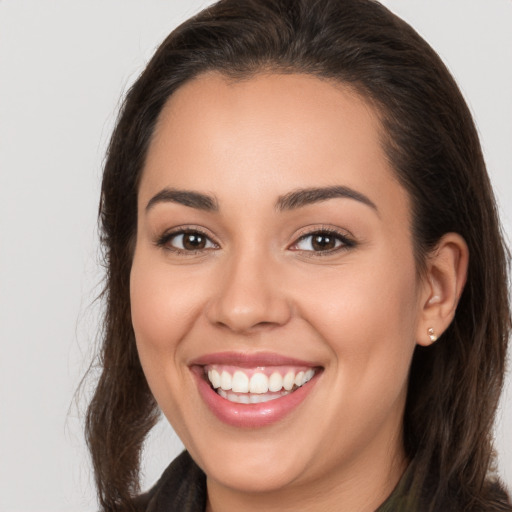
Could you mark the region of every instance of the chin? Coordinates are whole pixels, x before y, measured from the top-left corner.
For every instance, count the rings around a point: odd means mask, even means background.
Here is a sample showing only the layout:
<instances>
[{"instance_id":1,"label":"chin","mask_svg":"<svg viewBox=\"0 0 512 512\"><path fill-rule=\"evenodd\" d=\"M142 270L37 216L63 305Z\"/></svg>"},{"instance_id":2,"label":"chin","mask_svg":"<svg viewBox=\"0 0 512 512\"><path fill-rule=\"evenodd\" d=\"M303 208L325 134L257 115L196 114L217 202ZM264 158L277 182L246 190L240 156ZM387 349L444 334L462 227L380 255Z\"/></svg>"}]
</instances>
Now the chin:
<instances>
[{"instance_id":1,"label":"chin","mask_svg":"<svg viewBox=\"0 0 512 512\"><path fill-rule=\"evenodd\" d=\"M293 483L303 475L303 466L289 461L277 460L273 456L268 456L255 457L251 459L240 460L240 457L225 459L220 463L216 461L212 463L210 467L203 468L207 474L207 478L212 480L225 487L245 493L270 493L282 490L293 485Z\"/></svg>"},{"instance_id":2,"label":"chin","mask_svg":"<svg viewBox=\"0 0 512 512\"><path fill-rule=\"evenodd\" d=\"M208 435L200 435L196 432L188 432L195 437L196 443L190 438L190 443L184 442L190 454L206 474L208 479L216 482L224 487L247 493L269 493L293 486L296 482L305 481L310 472L314 471L316 454L314 447L309 446L306 439L299 439L292 433L290 428L276 429L269 428L264 431L246 432L242 434L224 430L211 429Z\"/></svg>"}]
</instances>

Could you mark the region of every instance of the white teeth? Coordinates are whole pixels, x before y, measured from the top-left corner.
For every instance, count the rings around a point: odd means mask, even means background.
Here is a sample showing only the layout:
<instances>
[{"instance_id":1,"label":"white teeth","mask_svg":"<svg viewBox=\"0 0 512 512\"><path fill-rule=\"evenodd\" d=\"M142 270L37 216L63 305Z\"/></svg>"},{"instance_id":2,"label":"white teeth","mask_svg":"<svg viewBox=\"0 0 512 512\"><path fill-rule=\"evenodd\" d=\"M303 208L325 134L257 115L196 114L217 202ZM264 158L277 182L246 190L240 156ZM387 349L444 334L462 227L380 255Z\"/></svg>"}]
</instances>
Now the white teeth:
<instances>
[{"instance_id":1,"label":"white teeth","mask_svg":"<svg viewBox=\"0 0 512 512\"><path fill-rule=\"evenodd\" d=\"M248 396L250 397L249 402L249 403L253 404L266 402L280 397L282 395L276 396L267 396L260 394L253 394Z\"/></svg>"},{"instance_id":2,"label":"white teeth","mask_svg":"<svg viewBox=\"0 0 512 512\"><path fill-rule=\"evenodd\" d=\"M269 381L267 376L261 373L255 373L250 380L249 389L250 393L263 394L268 392L269 388L268 383L269 385Z\"/></svg>"},{"instance_id":3,"label":"white teeth","mask_svg":"<svg viewBox=\"0 0 512 512\"><path fill-rule=\"evenodd\" d=\"M212 369L208 371L208 377L211 383L215 390L221 386L221 379L219 374L217 370L213 369Z\"/></svg>"},{"instance_id":4,"label":"white teeth","mask_svg":"<svg viewBox=\"0 0 512 512\"><path fill-rule=\"evenodd\" d=\"M246 404L252 404L261 403L277 399L284 395L289 393L284 392L269 394L236 394L232 392L219 389L218 394L224 398L232 402Z\"/></svg>"},{"instance_id":5,"label":"white teeth","mask_svg":"<svg viewBox=\"0 0 512 512\"><path fill-rule=\"evenodd\" d=\"M246 393L243 394L239 395L238 394L239 403L248 404L250 403L250 395Z\"/></svg>"},{"instance_id":6,"label":"white teeth","mask_svg":"<svg viewBox=\"0 0 512 512\"><path fill-rule=\"evenodd\" d=\"M270 377L268 387L270 392L276 392L281 390L283 386L283 379L281 375L277 372L274 372Z\"/></svg>"},{"instance_id":7,"label":"white teeth","mask_svg":"<svg viewBox=\"0 0 512 512\"><path fill-rule=\"evenodd\" d=\"M215 368L210 367L207 372L207 376L212 386L220 395L229 400L240 403L258 403L278 398L302 386L312 379L315 374L315 370L313 369L295 371L290 369L283 377L279 371L275 371L268 377L265 373L259 372L253 373L250 378L242 369L235 370L233 374L226 370L219 371Z\"/></svg>"},{"instance_id":8,"label":"white teeth","mask_svg":"<svg viewBox=\"0 0 512 512\"><path fill-rule=\"evenodd\" d=\"M285 376L283 380L283 385L284 389L288 391L292 389L294 385L295 381L295 374L293 371L289 371Z\"/></svg>"},{"instance_id":9,"label":"white teeth","mask_svg":"<svg viewBox=\"0 0 512 512\"><path fill-rule=\"evenodd\" d=\"M236 371L233 376L231 388L233 392L244 393L249 393L249 379L246 374L241 371Z\"/></svg>"},{"instance_id":10,"label":"white teeth","mask_svg":"<svg viewBox=\"0 0 512 512\"><path fill-rule=\"evenodd\" d=\"M222 371L220 378L221 379L221 383L220 387L224 390L226 391L231 389L232 385L232 378L230 374L226 371Z\"/></svg>"}]
</instances>

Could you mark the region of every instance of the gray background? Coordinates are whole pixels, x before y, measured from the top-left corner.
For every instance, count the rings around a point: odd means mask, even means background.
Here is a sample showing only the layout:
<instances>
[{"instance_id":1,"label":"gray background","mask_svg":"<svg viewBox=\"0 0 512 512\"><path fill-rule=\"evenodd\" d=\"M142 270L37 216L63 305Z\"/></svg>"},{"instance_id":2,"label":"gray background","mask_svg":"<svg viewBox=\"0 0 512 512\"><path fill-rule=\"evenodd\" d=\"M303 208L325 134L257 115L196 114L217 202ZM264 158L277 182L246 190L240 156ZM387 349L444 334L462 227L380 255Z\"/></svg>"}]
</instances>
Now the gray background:
<instances>
[{"instance_id":1,"label":"gray background","mask_svg":"<svg viewBox=\"0 0 512 512\"><path fill-rule=\"evenodd\" d=\"M175 26L209 2L194 0L0 0L0 467L0 512L96 510L89 465L83 439L81 412L92 387L85 385L81 394L73 396L93 354L100 307L94 300L100 290L101 271L96 234L96 217L101 166L106 145L121 97L165 35ZM391 0L384 2L413 25L440 54L457 78L477 121L491 177L497 193L506 232L512 233L511 175L512 163L512 2L508 0ZM181 445L163 420L150 438L144 461L145 485L151 484ZM512 487L512 389L510 376L495 430L501 474Z\"/></svg>"}]
</instances>

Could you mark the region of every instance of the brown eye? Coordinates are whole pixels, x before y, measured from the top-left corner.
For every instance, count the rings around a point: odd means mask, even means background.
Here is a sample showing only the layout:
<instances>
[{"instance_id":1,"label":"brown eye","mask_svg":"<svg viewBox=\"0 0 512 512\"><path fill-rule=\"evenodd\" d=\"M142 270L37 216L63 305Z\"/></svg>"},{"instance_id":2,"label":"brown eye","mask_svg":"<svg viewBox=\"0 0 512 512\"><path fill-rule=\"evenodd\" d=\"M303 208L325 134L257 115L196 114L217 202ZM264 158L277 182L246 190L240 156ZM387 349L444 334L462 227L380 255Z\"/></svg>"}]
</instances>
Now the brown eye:
<instances>
[{"instance_id":1,"label":"brown eye","mask_svg":"<svg viewBox=\"0 0 512 512\"><path fill-rule=\"evenodd\" d=\"M321 251L333 249L336 247L336 238L331 234L317 234L312 236L311 243L312 248L316 251Z\"/></svg>"},{"instance_id":2,"label":"brown eye","mask_svg":"<svg viewBox=\"0 0 512 512\"><path fill-rule=\"evenodd\" d=\"M206 246L206 237L198 233L183 233L183 239L182 243L185 250L195 250L204 249Z\"/></svg>"},{"instance_id":3,"label":"brown eye","mask_svg":"<svg viewBox=\"0 0 512 512\"><path fill-rule=\"evenodd\" d=\"M337 232L325 231L317 231L303 236L290 248L293 250L297 250L307 252L326 252L335 251L338 249L353 247L354 243L345 236Z\"/></svg>"},{"instance_id":4,"label":"brown eye","mask_svg":"<svg viewBox=\"0 0 512 512\"><path fill-rule=\"evenodd\" d=\"M181 231L165 236L159 243L159 245L165 245L170 249L178 251L191 252L200 251L218 247L207 236L197 231Z\"/></svg>"}]
</instances>

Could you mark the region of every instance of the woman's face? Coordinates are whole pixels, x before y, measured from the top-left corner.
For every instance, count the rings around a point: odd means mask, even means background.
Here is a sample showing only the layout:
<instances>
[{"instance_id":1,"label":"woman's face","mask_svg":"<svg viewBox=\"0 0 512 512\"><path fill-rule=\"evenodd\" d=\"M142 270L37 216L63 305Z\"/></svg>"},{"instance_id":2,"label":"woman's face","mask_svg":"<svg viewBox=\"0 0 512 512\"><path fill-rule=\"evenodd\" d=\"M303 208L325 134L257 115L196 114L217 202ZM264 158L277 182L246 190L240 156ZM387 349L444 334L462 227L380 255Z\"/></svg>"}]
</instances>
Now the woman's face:
<instances>
[{"instance_id":1,"label":"woman's face","mask_svg":"<svg viewBox=\"0 0 512 512\"><path fill-rule=\"evenodd\" d=\"M131 278L131 303L133 323L142 366L156 400L195 460L206 471L210 484L245 492L304 489L316 482L360 482L386 474L393 480L403 469L401 429L409 365L419 333L427 331L420 318L426 291L416 271L411 235L409 198L394 176L379 141L379 124L375 111L355 93L339 85L304 75L261 75L235 82L212 72L182 86L166 104L154 134L140 184L137 235Z\"/></svg>"}]
</instances>

